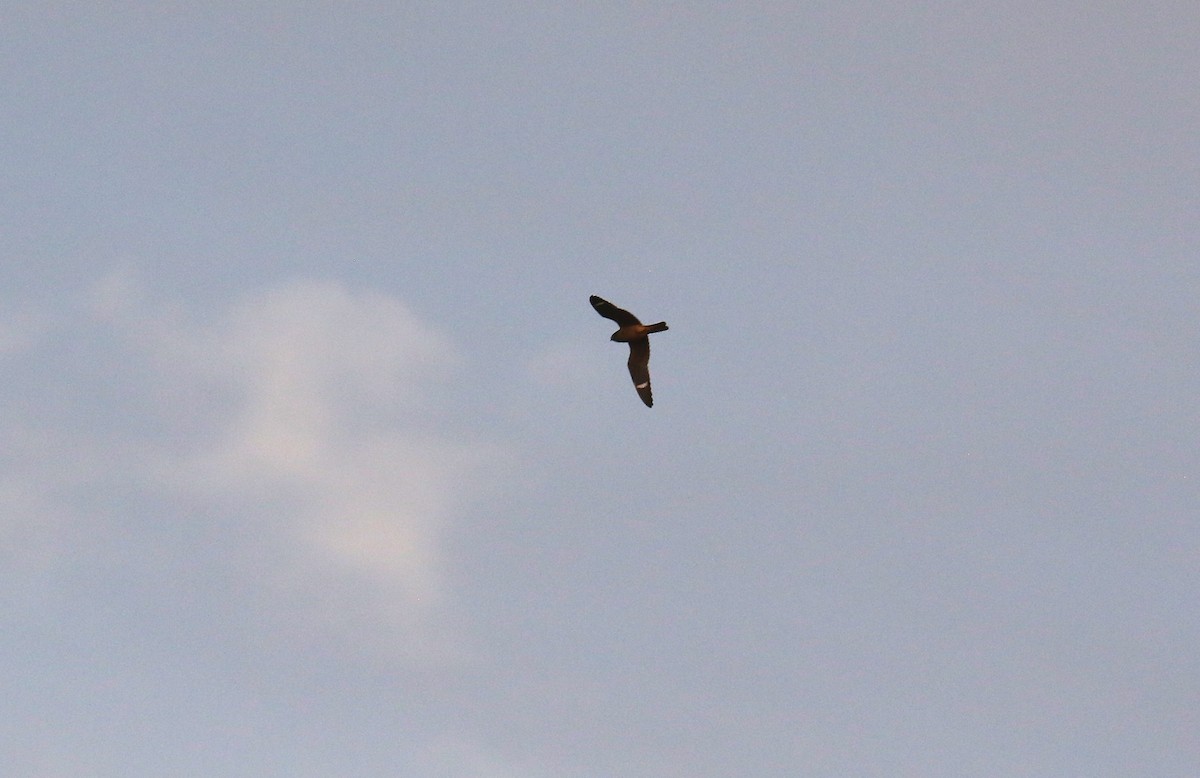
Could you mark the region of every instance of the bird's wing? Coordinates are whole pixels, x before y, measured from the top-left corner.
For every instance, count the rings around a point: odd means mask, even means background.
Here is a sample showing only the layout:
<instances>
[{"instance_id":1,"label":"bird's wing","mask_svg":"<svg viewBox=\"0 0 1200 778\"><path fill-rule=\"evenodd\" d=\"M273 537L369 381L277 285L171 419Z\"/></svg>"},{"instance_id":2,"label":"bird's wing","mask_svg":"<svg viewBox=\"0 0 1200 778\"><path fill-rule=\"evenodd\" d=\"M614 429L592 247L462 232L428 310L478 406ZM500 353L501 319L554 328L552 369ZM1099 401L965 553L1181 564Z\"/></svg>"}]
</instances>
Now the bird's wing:
<instances>
[{"instance_id":1,"label":"bird's wing","mask_svg":"<svg viewBox=\"0 0 1200 778\"><path fill-rule=\"evenodd\" d=\"M595 295L591 295L589 300L594 309L602 316L615 322L621 327L632 325L640 324L640 321L632 314Z\"/></svg>"},{"instance_id":2,"label":"bird's wing","mask_svg":"<svg viewBox=\"0 0 1200 778\"><path fill-rule=\"evenodd\" d=\"M628 364L629 371L637 392L647 407L652 407L653 403L648 366L650 354L649 337L643 337L629 341L630 353Z\"/></svg>"}]
</instances>

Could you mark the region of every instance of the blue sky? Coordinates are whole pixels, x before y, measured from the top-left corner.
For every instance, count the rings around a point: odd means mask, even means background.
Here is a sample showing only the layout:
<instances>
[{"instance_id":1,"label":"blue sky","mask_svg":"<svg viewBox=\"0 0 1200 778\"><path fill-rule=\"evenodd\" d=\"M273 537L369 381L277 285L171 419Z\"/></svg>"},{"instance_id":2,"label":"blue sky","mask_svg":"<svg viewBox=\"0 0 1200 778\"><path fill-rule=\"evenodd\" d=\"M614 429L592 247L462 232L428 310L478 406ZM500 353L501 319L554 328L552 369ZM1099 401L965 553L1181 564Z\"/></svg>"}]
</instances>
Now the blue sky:
<instances>
[{"instance_id":1,"label":"blue sky","mask_svg":"<svg viewBox=\"0 0 1200 778\"><path fill-rule=\"evenodd\" d=\"M1192 776L1200 769L1200 404L1200 92L1200 12L1193 3L549 4L104 3L81 6L10 2L0 12L0 155L7 184L0 192L0 749L13 776L844 776ZM591 293L672 328L653 339L654 409L641 406Z\"/></svg>"}]
</instances>

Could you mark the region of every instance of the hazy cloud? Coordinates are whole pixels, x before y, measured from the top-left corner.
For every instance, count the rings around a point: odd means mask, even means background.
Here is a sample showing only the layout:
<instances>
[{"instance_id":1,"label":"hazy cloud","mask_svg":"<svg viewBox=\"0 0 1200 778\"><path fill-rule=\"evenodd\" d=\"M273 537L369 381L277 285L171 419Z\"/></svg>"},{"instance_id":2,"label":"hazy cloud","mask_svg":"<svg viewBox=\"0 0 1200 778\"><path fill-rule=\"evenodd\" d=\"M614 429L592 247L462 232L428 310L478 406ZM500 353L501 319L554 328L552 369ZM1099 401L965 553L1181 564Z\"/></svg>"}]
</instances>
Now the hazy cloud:
<instances>
[{"instance_id":1,"label":"hazy cloud","mask_svg":"<svg viewBox=\"0 0 1200 778\"><path fill-rule=\"evenodd\" d=\"M481 446L449 440L427 419L437 411L433 395L459 362L450 343L394 298L333 283L301 281L251 295L209 313L150 301L131 277L119 273L98 286L90 298L93 323L111 334L115 351L134 355L118 369L119 390L135 398L135 418L112 441L99 434L66 436L62 419L42 418L38 439L59 441L52 447L92 461L93 467L54 468L52 451L0 485L0 503L7 507L9 544L32 559L49 541L21 540L21 528L37 524L31 517L70 510L53 496L63 491L68 472L103 489L135 488L182 504L181 514L155 516L164 522L197 522L215 515L219 525L239 528L245 543L216 534L213 545L229 545L228 574L241 577L257 598L281 598L298 611L305 631L327 629L362 639L361 629L371 630L383 650L441 651L432 635L446 599L438 547L445 523L457 500L468 497L486 456ZM102 533L112 529L81 512L66 520Z\"/></svg>"}]
</instances>

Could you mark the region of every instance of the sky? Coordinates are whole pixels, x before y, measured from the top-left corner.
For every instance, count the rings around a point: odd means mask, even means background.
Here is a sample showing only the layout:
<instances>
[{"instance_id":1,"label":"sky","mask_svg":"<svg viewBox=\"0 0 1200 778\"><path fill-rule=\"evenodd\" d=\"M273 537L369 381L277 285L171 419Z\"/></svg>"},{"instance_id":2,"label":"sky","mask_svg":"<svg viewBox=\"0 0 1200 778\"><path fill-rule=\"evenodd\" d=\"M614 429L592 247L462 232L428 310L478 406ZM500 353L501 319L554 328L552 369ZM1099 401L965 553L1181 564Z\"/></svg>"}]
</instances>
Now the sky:
<instances>
[{"instance_id":1,"label":"sky","mask_svg":"<svg viewBox=\"0 0 1200 778\"><path fill-rule=\"evenodd\" d=\"M10 776L477 776L481 778L793 776L1193 776L1200 773L1200 55L1200 7L1193 2L552 3L12 2L0 6L0 753ZM655 407L643 407L591 293L671 328L652 337Z\"/></svg>"}]
</instances>

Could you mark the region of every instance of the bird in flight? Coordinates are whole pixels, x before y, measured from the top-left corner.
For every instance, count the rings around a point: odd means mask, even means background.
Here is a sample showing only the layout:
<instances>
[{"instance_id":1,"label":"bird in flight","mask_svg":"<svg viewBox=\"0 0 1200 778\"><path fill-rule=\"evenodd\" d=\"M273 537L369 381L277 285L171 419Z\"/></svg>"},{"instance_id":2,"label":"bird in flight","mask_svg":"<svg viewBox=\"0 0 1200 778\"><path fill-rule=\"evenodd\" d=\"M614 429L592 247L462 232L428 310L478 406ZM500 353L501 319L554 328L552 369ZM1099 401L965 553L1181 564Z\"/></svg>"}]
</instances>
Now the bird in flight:
<instances>
[{"instance_id":1,"label":"bird in flight","mask_svg":"<svg viewBox=\"0 0 1200 778\"><path fill-rule=\"evenodd\" d=\"M628 368L638 394L647 407L652 407L653 403L648 366L650 351L648 334L667 330L669 326L664 322L644 326L636 316L593 294L589 299L592 306L600 315L615 322L620 328L612 334L610 341L627 342L630 348Z\"/></svg>"}]
</instances>

